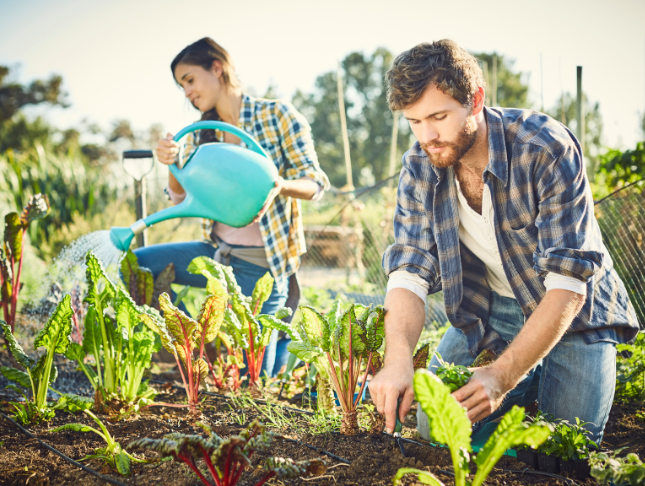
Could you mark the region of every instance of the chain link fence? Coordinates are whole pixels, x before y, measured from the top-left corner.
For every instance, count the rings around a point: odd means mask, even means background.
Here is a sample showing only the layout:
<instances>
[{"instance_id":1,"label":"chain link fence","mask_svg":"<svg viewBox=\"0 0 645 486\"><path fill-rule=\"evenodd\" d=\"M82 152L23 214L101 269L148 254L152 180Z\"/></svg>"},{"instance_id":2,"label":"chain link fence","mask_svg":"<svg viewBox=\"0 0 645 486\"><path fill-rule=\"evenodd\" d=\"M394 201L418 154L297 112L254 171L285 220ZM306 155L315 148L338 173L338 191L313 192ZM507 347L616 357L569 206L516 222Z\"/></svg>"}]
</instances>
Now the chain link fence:
<instances>
[{"instance_id":1,"label":"chain link fence","mask_svg":"<svg viewBox=\"0 0 645 486\"><path fill-rule=\"evenodd\" d=\"M321 203L306 203L304 208L305 234L308 250L304 256L299 274L304 291L304 298L311 303L327 293L331 299L342 293L350 301L365 304L383 304L386 292L387 278L381 266L381 260L384 250L394 241L393 218L396 201L398 175L366 188L359 189L354 192L344 192L334 189L327 194ZM642 329L645 323L645 195L643 191L644 180L626 187L597 202L595 210L605 243L612 257L616 270L624 282ZM447 322L442 292L427 297L426 306L426 326L432 328L443 326Z\"/></svg>"}]
</instances>

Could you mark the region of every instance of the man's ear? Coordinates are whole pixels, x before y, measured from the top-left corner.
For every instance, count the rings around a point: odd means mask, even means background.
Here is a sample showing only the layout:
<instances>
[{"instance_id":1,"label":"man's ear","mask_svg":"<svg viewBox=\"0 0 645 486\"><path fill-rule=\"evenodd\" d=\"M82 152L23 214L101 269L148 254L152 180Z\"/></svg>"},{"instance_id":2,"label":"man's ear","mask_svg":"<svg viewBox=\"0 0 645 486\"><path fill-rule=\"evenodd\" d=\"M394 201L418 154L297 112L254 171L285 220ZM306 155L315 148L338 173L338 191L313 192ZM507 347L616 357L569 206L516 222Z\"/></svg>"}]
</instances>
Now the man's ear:
<instances>
[{"instance_id":1,"label":"man's ear","mask_svg":"<svg viewBox=\"0 0 645 486\"><path fill-rule=\"evenodd\" d=\"M472 111L472 115L477 115L482 112L484 106L485 96L485 89L480 86L474 94L473 99Z\"/></svg>"},{"instance_id":2,"label":"man's ear","mask_svg":"<svg viewBox=\"0 0 645 486\"><path fill-rule=\"evenodd\" d=\"M217 60L213 60L211 67L211 69L219 79L223 72L223 66L221 61Z\"/></svg>"}]
</instances>

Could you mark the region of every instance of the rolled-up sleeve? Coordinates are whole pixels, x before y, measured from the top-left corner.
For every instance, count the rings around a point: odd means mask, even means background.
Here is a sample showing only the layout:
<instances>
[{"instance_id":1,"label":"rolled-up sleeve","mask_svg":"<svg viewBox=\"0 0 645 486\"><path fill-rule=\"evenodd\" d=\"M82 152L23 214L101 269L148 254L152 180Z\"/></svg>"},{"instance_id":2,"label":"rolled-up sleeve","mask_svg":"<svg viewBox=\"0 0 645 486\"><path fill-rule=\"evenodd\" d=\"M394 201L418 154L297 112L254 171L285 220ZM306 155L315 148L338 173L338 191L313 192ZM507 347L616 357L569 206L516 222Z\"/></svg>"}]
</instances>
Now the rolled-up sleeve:
<instances>
[{"instance_id":1,"label":"rolled-up sleeve","mask_svg":"<svg viewBox=\"0 0 645 486\"><path fill-rule=\"evenodd\" d=\"M397 205L394 217L394 224L395 242L387 248L383 256L382 265L387 275L398 270L403 270L421 277L429 284L429 293L434 293L441 290L441 280L435 240L432 230L431 214L421 201L420 192L412 173L404 158L404 163L401 171L397 195Z\"/></svg>"},{"instance_id":2,"label":"rolled-up sleeve","mask_svg":"<svg viewBox=\"0 0 645 486\"><path fill-rule=\"evenodd\" d=\"M572 142L563 146L555 157L545 152L545 156L549 159L545 164L545 170L538 185L539 203L538 214L535 224L537 229L538 245L534 255L534 270L543 278L550 272L586 282L601 268L604 256L602 248L593 240L594 208L592 197L585 171L585 167L580 155L578 146Z\"/></svg>"},{"instance_id":3,"label":"rolled-up sleeve","mask_svg":"<svg viewBox=\"0 0 645 486\"><path fill-rule=\"evenodd\" d=\"M307 177L314 181L324 190L328 190L330 186L327 176L321 168L315 151L310 126L305 118L290 103L282 102L276 104L277 121L281 139L281 147L286 159L286 164L281 170L282 177L289 180L295 180Z\"/></svg>"}]
</instances>

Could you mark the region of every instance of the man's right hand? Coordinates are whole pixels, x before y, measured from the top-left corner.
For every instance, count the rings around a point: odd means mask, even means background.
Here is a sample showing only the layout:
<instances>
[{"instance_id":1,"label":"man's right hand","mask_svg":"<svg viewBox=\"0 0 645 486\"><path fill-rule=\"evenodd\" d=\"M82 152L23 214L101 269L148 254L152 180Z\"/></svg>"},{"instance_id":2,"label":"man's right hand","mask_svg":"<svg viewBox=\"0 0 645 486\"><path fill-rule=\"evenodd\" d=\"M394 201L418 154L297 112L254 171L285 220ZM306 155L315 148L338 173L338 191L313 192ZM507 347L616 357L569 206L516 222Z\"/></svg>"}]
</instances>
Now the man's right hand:
<instances>
[{"instance_id":1,"label":"man's right hand","mask_svg":"<svg viewBox=\"0 0 645 486\"><path fill-rule=\"evenodd\" d=\"M386 432L391 434L395 428L396 422L396 413L398 401L400 400L399 411L399 420L403 423L406 415L410 409L414 397L413 382L414 371L411 358L386 363L383 368L369 383L369 388L370 394L378 412L384 415L386 419Z\"/></svg>"},{"instance_id":2,"label":"man's right hand","mask_svg":"<svg viewBox=\"0 0 645 486\"><path fill-rule=\"evenodd\" d=\"M179 144L173 140L173 135L170 133L168 133L166 139L161 139L158 143L156 150L157 159L162 163L166 165L171 165L176 162L176 158L179 152Z\"/></svg>"}]
</instances>

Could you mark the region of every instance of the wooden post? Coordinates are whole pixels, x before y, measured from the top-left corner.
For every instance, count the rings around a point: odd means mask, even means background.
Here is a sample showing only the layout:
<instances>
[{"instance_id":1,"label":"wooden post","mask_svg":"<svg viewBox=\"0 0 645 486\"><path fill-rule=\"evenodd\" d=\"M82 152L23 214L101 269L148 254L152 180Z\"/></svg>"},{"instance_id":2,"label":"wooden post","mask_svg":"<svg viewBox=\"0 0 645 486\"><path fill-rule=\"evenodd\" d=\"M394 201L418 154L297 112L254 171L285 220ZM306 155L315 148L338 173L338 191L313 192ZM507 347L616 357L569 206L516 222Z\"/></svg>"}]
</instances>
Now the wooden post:
<instances>
[{"instance_id":1,"label":"wooden post","mask_svg":"<svg viewBox=\"0 0 645 486\"><path fill-rule=\"evenodd\" d=\"M490 106L490 83L489 74L488 63L485 61L483 61L483 70L484 78L486 85L489 89L487 90L485 98L485 104L486 106Z\"/></svg>"},{"instance_id":2,"label":"wooden post","mask_svg":"<svg viewBox=\"0 0 645 486\"><path fill-rule=\"evenodd\" d=\"M354 190L350 155L350 151L347 127L342 80L342 71L340 62L338 62L337 75L337 83L339 104L339 108L344 149L345 161L347 177L347 190Z\"/></svg>"},{"instance_id":3,"label":"wooden post","mask_svg":"<svg viewBox=\"0 0 645 486\"><path fill-rule=\"evenodd\" d=\"M582 66L577 66L577 87L576 110L577 125L576 128L576 135L581 146L582 151L584 155L585 144L584 141L585 136L584 115L584 95L582 89Z\"/></svg>"},{"instance_id":4,"label":"wooden post","mask_svg":"<svg viewBox=\"0 0 645 486\"><path fill-rule=\"evenodd\" d=\"M400 112L396 110L393 114L393 122L391 140L390 154L389 167L389 172L388 176L390 177L394 176L396 165L396 157L398 133L398 128ZM392 187L392 180L389 179L388 186L391 190Z\"/></svg>"},{"instance_id":5,"label":"wooden post","mask_svg":"<svg viewBox=\"0 0 645 486\"><path fill-rule=\"evenodd\" d=\"M492 97L492 101L491 106L497 106L497 90L498 86L497 77L497 54L494 54L493 57L492 74L491 93Z\"/></svg>"},{"instance_id":6,"label":"wooden post","mask_svg":"<svg viewBox=\"0 0 645 486\"><path fill-rule=\"evenodd\" d=\"M544 93L543 74L543 70L542 53L540 53L540 72L541 92L541 111L544 112Z\"/></svg>"}]
</instances>

